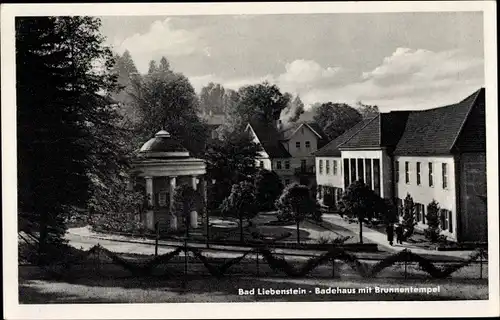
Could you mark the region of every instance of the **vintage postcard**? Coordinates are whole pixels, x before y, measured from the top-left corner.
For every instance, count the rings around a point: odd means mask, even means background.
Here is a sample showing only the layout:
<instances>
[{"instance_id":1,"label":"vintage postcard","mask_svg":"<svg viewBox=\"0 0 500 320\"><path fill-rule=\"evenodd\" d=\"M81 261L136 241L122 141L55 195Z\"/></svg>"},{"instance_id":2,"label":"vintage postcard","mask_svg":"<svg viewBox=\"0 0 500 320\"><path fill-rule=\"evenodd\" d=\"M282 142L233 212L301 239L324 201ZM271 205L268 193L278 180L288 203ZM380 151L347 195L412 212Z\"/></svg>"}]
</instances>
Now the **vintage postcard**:
<instances>
[{"instance_id":1,"label":"vintage postcard","mask_svg":"<svg viewBox=\"0 0 500 320\"><path fill-rule=\"evenodd\" d=\"M498 130L496 6L493 1L426 2L391 2L71 4L7 4L1 6L3 229L5 319L119 319L258 318L417 317L498 316Z\"/></svg>"}]
</instances>

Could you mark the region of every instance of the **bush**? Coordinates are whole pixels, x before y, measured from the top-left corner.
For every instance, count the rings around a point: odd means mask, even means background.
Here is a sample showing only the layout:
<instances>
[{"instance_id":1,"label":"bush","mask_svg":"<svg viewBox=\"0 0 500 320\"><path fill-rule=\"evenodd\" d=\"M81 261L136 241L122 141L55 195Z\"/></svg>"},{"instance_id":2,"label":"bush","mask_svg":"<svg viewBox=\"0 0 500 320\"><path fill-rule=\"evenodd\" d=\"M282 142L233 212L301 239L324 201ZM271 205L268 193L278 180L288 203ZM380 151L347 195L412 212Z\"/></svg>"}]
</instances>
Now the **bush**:
<instances>
[{"instance_id":1,"label":"bush","mask_svg":"<svg viewBox=\"0 0 500 320\"><path fill-rule=\"evenodd\" d=\"M255 185L255 194L257 206L260 211L269 211L275 209L275 200L279 197L283 190L283 185L279 177L275 172L263 169L256 174L254 183Z\"/></svg>"},{"instance_id":2,"label":"bush","mask_svg":"<svg viewBox=\"0 0 500 320\"><path fill-rule=\"evenodd\" d=\"M408 239L412 236L414 232L414 227L418 224L415 220L415 206L413 200L413 199L410 194L407 194L406 198L404 200L403 210L402 225L405 231L406 231L404 235L404 239Z\"/></svg>"},{"instance_id":3,"label":"bush","mask_svg":"<svg viewBox=\"0 0 500 320\"><path fill-rule=\"evenodd\" d=\"M428 227L424 230L424 234L426 238L432 242L439 242L440 238L440 233L441 231L439 227L439 214L440 208L438 203L434 199L428 204L427 209L426 220Z\"/></svg>"}]
</instances>

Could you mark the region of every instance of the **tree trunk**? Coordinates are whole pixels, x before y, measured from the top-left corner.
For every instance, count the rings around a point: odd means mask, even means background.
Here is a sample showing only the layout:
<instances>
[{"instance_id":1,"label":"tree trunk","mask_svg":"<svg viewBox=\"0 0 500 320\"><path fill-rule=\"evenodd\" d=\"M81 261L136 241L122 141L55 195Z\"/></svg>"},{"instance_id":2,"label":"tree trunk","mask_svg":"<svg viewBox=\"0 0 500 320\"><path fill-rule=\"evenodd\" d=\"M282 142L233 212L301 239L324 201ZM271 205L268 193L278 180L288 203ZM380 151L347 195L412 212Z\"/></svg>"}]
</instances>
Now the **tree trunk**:
<instances>
[{"instance_id":1,"label":"tree trunk","mask_svg":"<svg viewBox=\"0 0 500 320\"><path fill-rule=\"evenodd\" d=\"M240 216L239 220L240 228L240 243L243 243L244 242L243 231L243 220L241 216Z\"/></svg>"},{"instance_id":2,"label":"tree trunk","mask_svg":"<svg viewBox=\"0 0 500 320\"><path fill-rule=\"evenodd\" d=\"M296 222L297 238L297 242L300 246L300 231L299 226L300 222L298 221Z\"/></svg>"},{"instance_id":3,"label":"tree trunk","mask_svg":"<svg viewBox=\"0 0 500 320\"><path fill-rule=\"evenodd\" d=\"M363 244L362 231L363 230L362 227L363 220L361 219L359 219L359 243Z\"/></svg>"}]
</instances>

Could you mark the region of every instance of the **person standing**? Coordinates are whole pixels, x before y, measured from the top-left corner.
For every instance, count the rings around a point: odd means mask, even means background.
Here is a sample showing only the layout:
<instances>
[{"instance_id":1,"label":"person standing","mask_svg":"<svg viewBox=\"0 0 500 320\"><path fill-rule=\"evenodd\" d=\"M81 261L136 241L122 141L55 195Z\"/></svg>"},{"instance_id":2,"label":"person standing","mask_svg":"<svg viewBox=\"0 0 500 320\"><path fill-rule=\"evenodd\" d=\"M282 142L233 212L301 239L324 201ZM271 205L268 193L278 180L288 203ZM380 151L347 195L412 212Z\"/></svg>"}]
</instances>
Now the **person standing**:
<instances>
[{"instance_id":1,"label":"person standing","mask_svg":"<svg viewBox=\"0 0 500 320\"><path fill-rule=\"evenodd\" d=\"M387 225L386 228L387 239L391 246L393 245L394 233L394 227L392 223L391 223Z\"/></svg>"},{"instance_id":2,"label":"person standing","mask_svg":"<svg viewBox=\"0 0 500 320\"><path fill-rule=\"evenodd\" d=\"M398 244L402 244L403 242L403 228L401 224L398 224L395 229L396 235L396 240Z\"/></svg>"}]
</instances>

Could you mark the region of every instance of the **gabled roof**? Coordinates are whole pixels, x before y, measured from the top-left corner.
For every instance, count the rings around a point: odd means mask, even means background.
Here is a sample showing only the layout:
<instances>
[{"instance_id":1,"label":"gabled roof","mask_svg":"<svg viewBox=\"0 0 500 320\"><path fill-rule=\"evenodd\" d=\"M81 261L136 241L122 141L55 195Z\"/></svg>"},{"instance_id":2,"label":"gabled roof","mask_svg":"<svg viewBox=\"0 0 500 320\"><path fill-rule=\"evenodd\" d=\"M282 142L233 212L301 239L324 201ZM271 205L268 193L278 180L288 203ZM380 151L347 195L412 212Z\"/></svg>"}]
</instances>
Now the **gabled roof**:
<instances>
[{"instance_id":1,"label":"gabled roof","mask_svg":"<svg viewBox=\"0 0 500 320\"><path fill-rule=\"evenodd\" d=\"M414 111L409 114L404 132L395 149L395 154L400 155L426 155L449 154L457 150L457 141L459 141L462 150L476 144L483 145L485 150L485 134L484 101L485 89L481 88L460 102L455 104L443 107L420 111ZM470 133L463 130L464 126L471 122L475 122L474 128L479 131ZM475 137L467 139L469 142L463 142L467 134Z\"/></svg>"},{"instance_id":2,"label":"gabled roof","mask_svg":"<svg viewBox=\"0 0 500 320\"><path fill-rule=\"evenodd\" d=\"M298 122L300 123L295 123L288 125L285 129L281 131L282 137L283 140L287 140L291 139L299 129L303 126L307 127L308 128L316 135L318 139L323 139L323 135L319 132L323 132L322 131L316 123L312 122L313 123L303 122Z\"/></svg>"},{"instance_id":3,"label":"gabled roof","mask_svg":"<svg viewBox=\"0 0 500 320\"><path fill-rule=\"evenodd\" d=\"M315 152L314 153L315 156L331 156L340 157L341 153L338 147L342 144L349 139L372 121L375 119L371 118L359 122L341 135L328 143L323 147Z\"/></svg>"},{"instance_id":4,"label":"gabled roof","mask_svg":"<svg viewBox=\"0 0 500 320\"><path fill-rule=\"evenodd\" d=\"M267 124L260 122L252 122L247 125L253 130L253 131L257 137L260 142L262 147L267 154L272 158L287 158L291 157L290 153L285 149L281 142L282 137L282 133L278 131L276 127L271 124Z\"/></svg>"}]
</instances>

